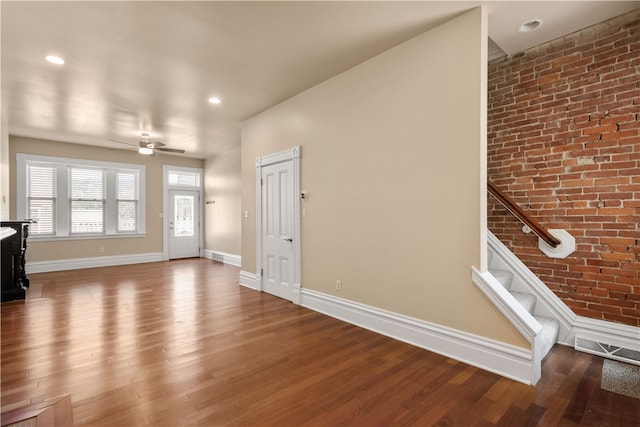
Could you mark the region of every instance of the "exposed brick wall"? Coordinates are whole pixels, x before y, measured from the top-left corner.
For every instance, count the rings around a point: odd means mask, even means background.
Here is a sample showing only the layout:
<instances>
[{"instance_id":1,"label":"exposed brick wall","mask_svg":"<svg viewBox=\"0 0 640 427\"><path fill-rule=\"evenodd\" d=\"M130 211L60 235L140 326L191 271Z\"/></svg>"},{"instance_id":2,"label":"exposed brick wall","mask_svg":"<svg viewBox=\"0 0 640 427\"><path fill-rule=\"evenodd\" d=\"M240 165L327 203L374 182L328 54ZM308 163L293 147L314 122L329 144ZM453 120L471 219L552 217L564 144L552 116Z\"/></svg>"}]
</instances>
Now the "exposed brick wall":
<instances>
[{"instance_id":1,"label":"exposed brick wall","mask_svg":"<svg viewBox=\"0 0 640 427\"><path fill-rule=\"evenodd\" d=\"M546 227L567 229L576 239L577 251L566 259L550 259L538 250L536 237L522 233L522 225L489 196L488 228L558 295L578 315L640 326L640 9L633 12L566 36L511 57L499 58L489 63L488 170L488 178Z\"/></svg>"}]
</instances>

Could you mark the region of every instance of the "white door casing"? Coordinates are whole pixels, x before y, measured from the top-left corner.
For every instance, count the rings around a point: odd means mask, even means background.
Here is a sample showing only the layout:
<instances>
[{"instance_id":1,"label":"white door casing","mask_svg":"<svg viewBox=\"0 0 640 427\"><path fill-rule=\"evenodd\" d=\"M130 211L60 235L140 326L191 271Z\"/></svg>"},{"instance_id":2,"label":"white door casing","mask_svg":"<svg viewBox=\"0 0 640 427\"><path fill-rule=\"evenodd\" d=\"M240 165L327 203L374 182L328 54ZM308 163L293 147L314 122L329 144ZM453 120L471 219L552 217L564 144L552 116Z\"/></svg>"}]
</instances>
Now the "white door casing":
<instances>
[{"instance_id":1,"label":"white door casing","mask_svg":"<svg viewBox=\"0 0 640 427\"><path fill-rule=\"evenodd\" d=\"M163 222L162 232L163 246L162 259L166 261L170 259L170 229L170 224L172 205L173 201L170 195L170 190L184 190L197 192L199 196L199 200L204 200L203 190L204 186L203 178L204 172L202 168L193 168L163 164L162 169L162 211L159 215ZM173 182L170 177L173 174L181 175L184 174L195 178L191 182L181 182L177 183ZM199 233L199 244L200 252L198 256L202 256L202 249L204 246L204 228L200 220ZM200 219L204 218L204 212L203 208L204 204L200 202L196 212Z\"/></svg>"},{"instance_id":2,"label":"white door casing","mask_svg":"<svg viewBox=\"0 0 640 427\"><path fill-rule=\"evenodd\" d=\"M256 158L257 195L256 212L257 220L256 227L257 269L258 289L299 304L300 300L300 206L299 145L289 150Z\"/></svg>"},{"instance_id":3,"label":"white door casing","mask_svg":"<svg viewBox=\"0 0 640 427\"><path fill-rule=\"evenodd\" d=\"M196 257L200 257L200 199L198 191L188 190L169 190L170 207L169 218L169 259Z\"/></svg>"}]
</instances>

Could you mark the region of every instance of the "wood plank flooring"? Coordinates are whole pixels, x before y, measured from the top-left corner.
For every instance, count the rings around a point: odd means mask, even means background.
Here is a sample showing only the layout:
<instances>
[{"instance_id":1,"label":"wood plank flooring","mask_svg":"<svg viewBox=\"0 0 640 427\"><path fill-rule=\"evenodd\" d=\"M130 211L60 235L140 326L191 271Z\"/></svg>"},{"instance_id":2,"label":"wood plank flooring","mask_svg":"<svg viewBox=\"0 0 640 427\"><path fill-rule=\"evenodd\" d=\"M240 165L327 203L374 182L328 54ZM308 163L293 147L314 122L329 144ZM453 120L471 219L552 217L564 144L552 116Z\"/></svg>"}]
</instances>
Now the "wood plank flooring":
<instances>
[{"instance_id":1,"label":"wood plank flooring","mask_svg":"<svg viewBox=\"0 0 640 427\"><path fill-rule=\"evenodd\" d=\"M37 274L32 275L28 301L1 304L1 396L2 412L70 392L76 426L390 426L394 425L437 426L635 426L640 417L640 401L599 389L603 359L557 345L544 363L542 380L533 388L447 358L373 333L300 307L267 294L257 292L238 286L239 269L201 258L159 263Z\"/></svg>"}]
</instances>

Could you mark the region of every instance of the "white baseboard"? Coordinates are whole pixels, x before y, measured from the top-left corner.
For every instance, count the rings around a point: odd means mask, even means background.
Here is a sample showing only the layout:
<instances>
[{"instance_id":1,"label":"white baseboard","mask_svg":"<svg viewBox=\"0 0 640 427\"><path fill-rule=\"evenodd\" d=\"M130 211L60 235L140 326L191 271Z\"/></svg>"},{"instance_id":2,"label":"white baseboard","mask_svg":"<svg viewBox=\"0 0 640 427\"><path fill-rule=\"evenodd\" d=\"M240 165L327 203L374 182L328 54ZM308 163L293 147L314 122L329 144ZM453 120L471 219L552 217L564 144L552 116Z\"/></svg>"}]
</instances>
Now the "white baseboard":
<instances>
[{"instance_id":1,"label":"white baseboard","mask_svg":"<svg viewBox=\"0 0 640 427\"><path fill-rule=\"evenodd\" d=\"M640 328L623 324L610 322L603 320L577 316L575 323L574 323L571 336L574 341L574 349L633 364L640 365ZM584 343L588 342L595 345L594 349Z\"/></svg>"},{"instance_id":2,"label":"white baseboard","mask_svg":"<svg viewBox=\"0 0 640 427\"><path fill-rule=\"evenodd\" d=\"M30 261L26 263L25 268L27 274L70 270L90 268L123 265L163 261L163 254L159 252L157 253L150 253L109 256L68 259L45 261L32 262Z\"/></svg>"},{"instance_id":3,"label":"white baseboard","mask_svg":"<svg viewBox=\"0 0 640 427\"><path fill-rule=\"evenodd\" d=\"M203 254L205 258L221 262L231 265L239 267L241 266L241 257L242 256L238 255L219 251L204 249Z\"/></svg>"},{"instance_id":4,"label":"white baseboard","mask_svg":"<svg viewBox=\"0 0 640 427\"><path fill-rule=\"evenodd\" d=\"M532 384L532 352L528 349L518 347L428 322L412 318L318 292L302 288L301 293L301 305L313 310L381 334L463 362L526 384Z\"/></svg>"},{"instance_id":5,"label":"white baseboard","mask_svg":"<svg viewBox=\"0 0 640 427\"><path fill-rule=\"evenodd\" d=\"M259 290L257 284L257 279L255 274L253 273L248 272L244 271L240 271L240 285L241 285L254 290Z\"/></svg>"},{"instance_id":6,"label":"white baseboard","mask_svg":"<svg viewBox=\"0 0 640 427\"><path fill-rule=\"evenodd\" d=\"M579 336L587 336L600 342L607 343L611 345L620 346L630 348L636 351L640 351L640 327L636 327L619 323L616 323L598 319L589 318L581 316L577 316L573 328L574 335Z\"/></svg>"}]
</instances>

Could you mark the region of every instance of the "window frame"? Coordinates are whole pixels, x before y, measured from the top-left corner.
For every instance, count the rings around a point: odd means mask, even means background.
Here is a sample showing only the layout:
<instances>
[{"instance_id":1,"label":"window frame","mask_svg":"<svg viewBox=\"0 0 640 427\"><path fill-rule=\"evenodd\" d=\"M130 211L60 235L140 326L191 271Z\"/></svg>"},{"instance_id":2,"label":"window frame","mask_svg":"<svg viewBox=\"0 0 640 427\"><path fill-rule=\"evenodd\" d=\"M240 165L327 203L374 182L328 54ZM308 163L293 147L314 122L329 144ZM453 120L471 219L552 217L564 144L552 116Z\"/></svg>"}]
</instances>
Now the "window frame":
<instances>
[{"instance_id":1,"label":"window frame","mask_svg":"<svg viewBox=\"0 0 640 427\"><path fill-rule=\"evenodd\" d=\"M56 167L57 175L55 221L55 234L39 235L30 234L30 239L40 241L73 240L115 238L142 237L146 236L145 181L145 165L58 157L18 153L16 157L16 208L17 218L26 218L28 210L27 186L27 163L42 163ZM104 233L71 234L71 196L70 170L73 167L104 170L105 199L104 222ZM133 172L137 174L137 231L117 231L118 221L116 186L117 174L119 172Z\"/></svg>"}]
</instances>

